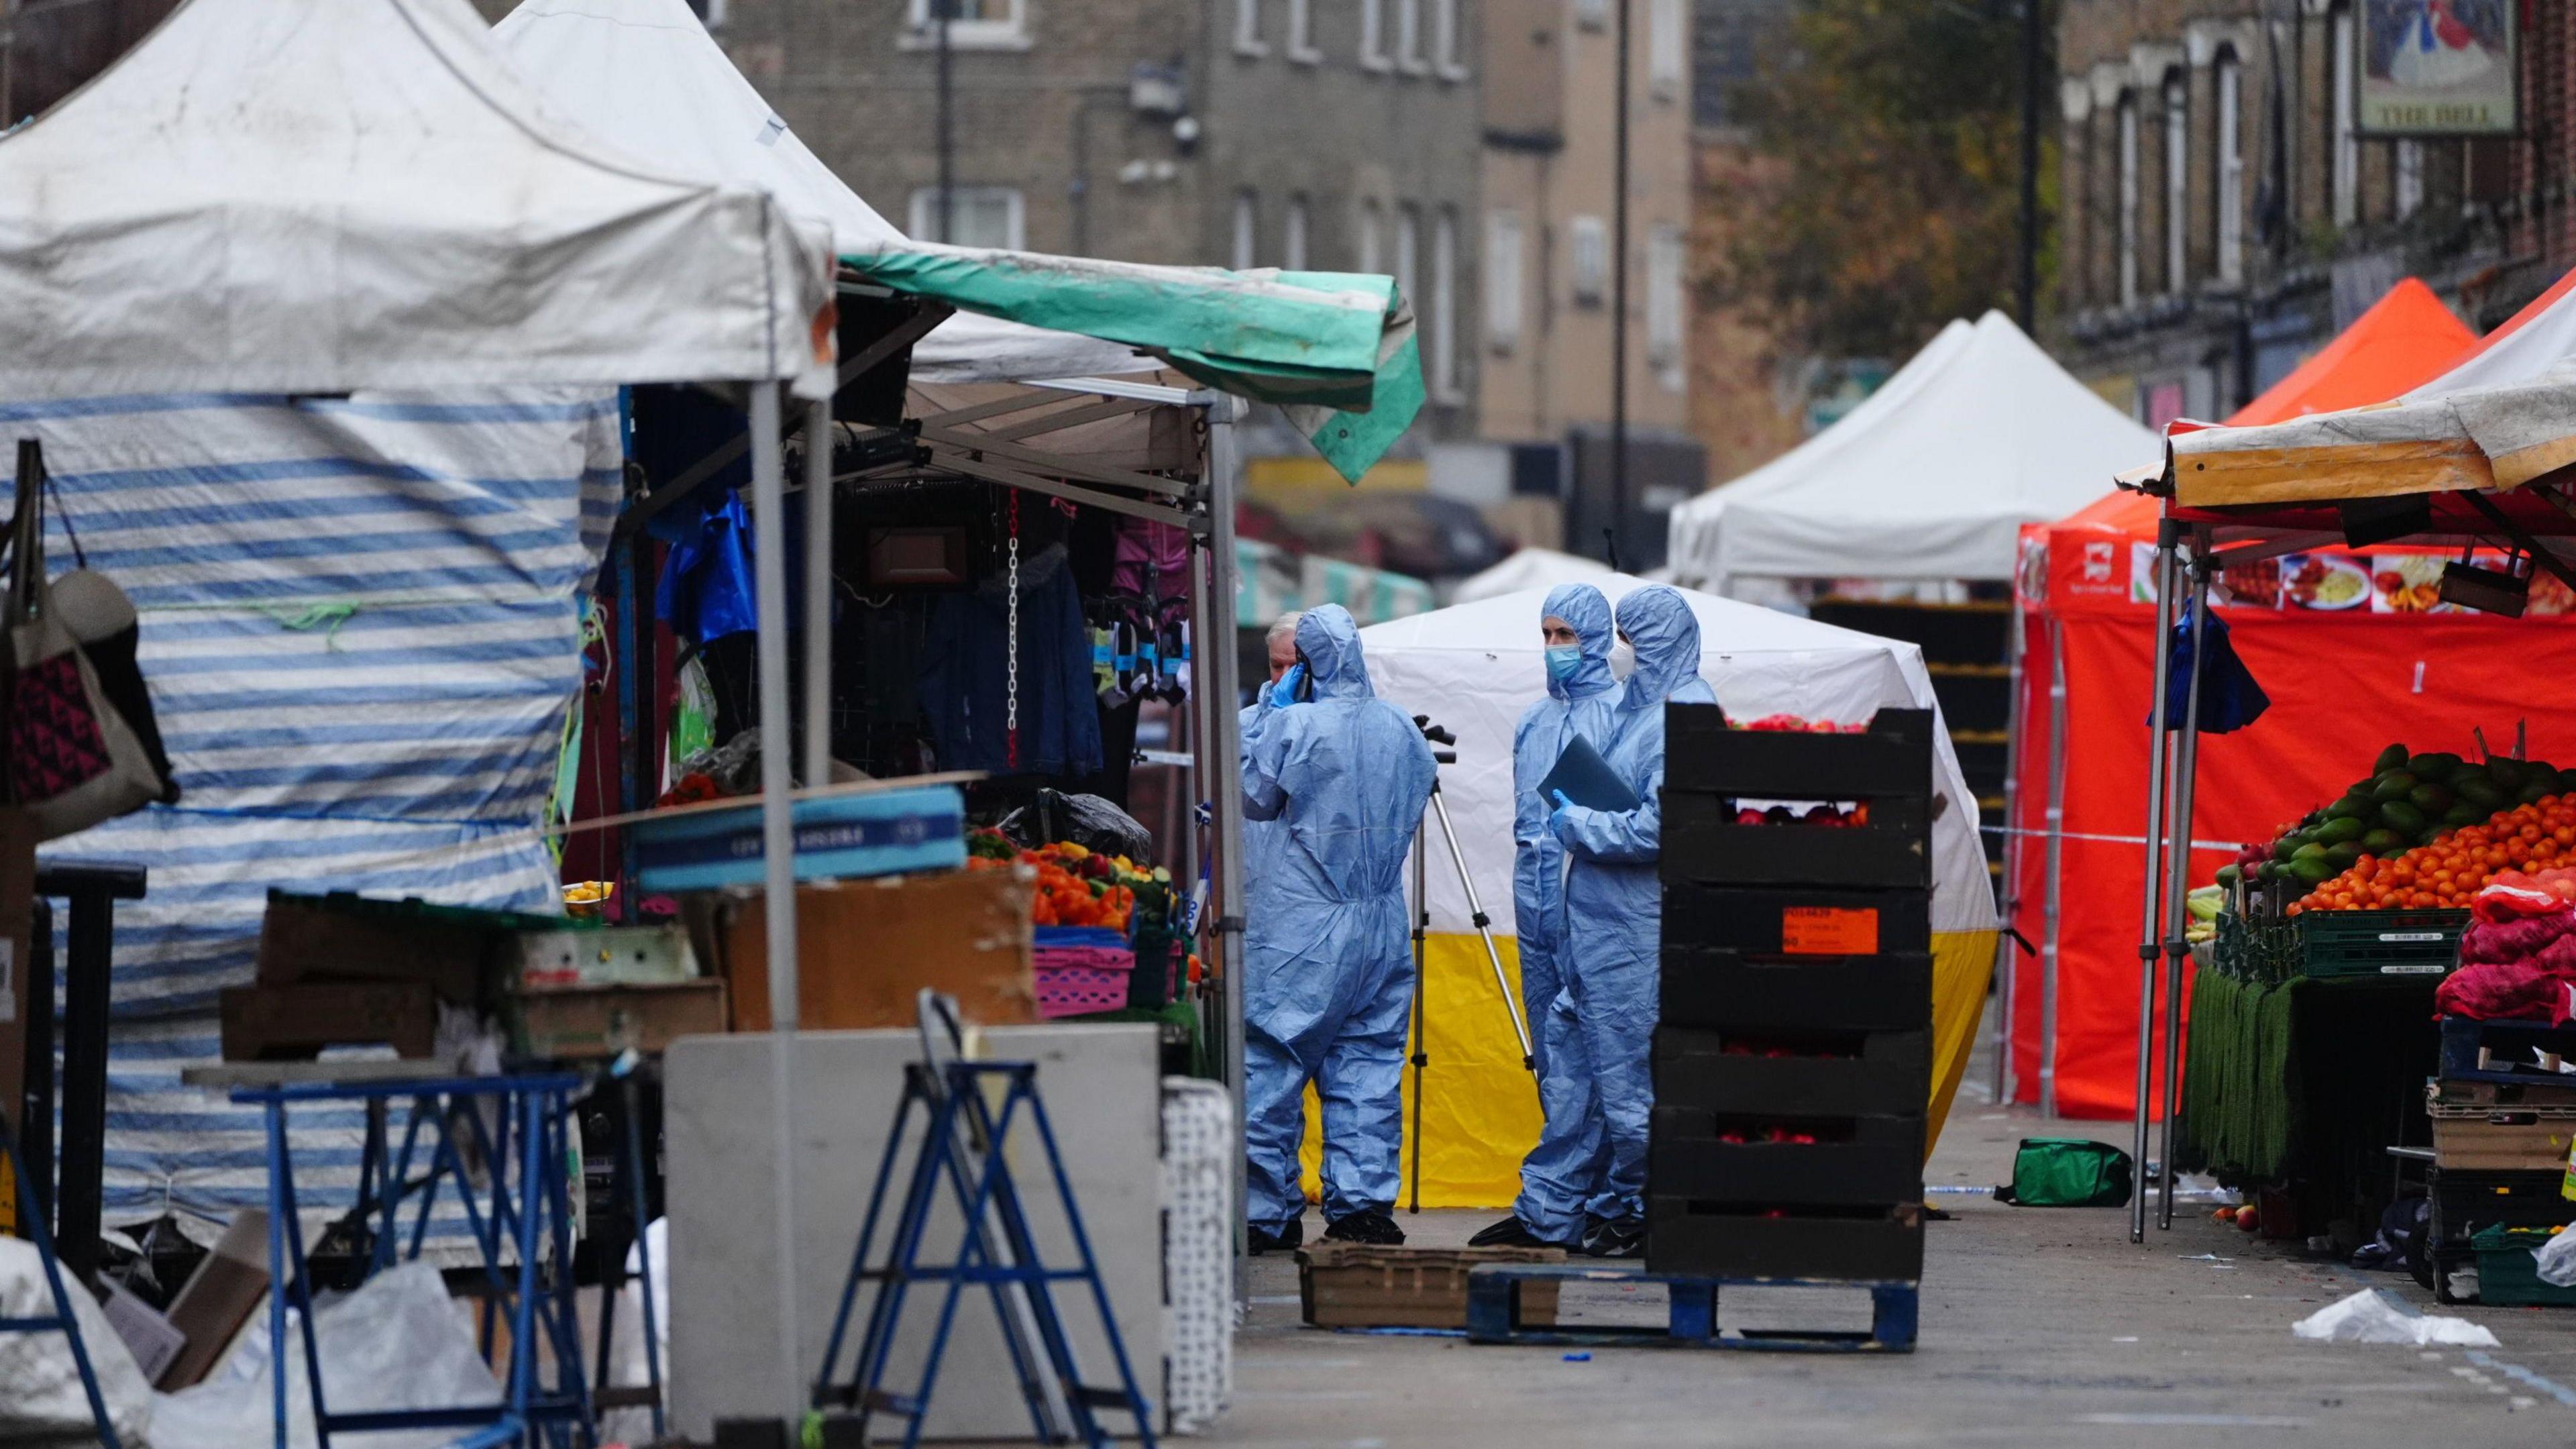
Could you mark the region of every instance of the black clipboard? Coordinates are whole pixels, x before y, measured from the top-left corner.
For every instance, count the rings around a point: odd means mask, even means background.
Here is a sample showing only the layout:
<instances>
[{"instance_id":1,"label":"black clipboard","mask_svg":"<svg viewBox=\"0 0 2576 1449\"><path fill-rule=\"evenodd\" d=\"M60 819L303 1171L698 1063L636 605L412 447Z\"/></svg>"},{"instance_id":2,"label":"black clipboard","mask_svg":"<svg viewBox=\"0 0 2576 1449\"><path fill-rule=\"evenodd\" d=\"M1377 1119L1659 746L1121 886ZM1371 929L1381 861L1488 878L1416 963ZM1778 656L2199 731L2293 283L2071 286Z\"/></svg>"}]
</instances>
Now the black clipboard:
<instances>
[{"instance_id":1,"label":"black clipboard","mask_svg":"<svg viewBox=\"0 0 2576 1449\"><path fill-rule=\"evenodd\" d=\"M1572 804L1611 813L1622 813L1639 808L1640 800L1589 741L1578 735L1569 743L1537 790L1541 800L1552 806L1556 792L1562 792Z\"/></svg>"}]
</instances>

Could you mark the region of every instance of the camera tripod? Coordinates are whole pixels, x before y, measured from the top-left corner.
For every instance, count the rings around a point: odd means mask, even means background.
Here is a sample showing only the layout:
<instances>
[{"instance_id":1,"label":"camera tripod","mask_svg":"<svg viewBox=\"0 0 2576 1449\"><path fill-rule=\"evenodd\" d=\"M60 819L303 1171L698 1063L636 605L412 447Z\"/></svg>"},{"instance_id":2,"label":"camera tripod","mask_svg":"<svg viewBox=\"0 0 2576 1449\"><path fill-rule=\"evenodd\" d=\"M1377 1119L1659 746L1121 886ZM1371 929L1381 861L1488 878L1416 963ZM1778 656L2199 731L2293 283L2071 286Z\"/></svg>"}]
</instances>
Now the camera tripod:
<instances>
[{"instance_id":1,"label":"camera tripod","mask_svg":"<svg viewBox=\"0 0 2576 1449\"><path fill-rule=\"evenodd\" d=\"M1408 1211L1419 1213L1423 1146L1424 1074L1430 1062L1427 1046L1427 934L1429 917L1427 891L1427 832L1418 830L1413 855L1413 948L1416 973L1412 1028L1413 1051L1409 1059L1414 1078L1410 1139L1413 1146ZM1435 771L1426 818L1436 819L1469 909L1471 922L1479 936L1521 1052L1521 1062L1535 1084L1537 1073L1533 1043L1516 987L1501 963L1489 915L1485 912L1461 850ZM1432 723L1427 715L1416 715L1413 720L1433 749L1435 764L1456 763L1455 733Z\"/></svg>"}]
</instances>

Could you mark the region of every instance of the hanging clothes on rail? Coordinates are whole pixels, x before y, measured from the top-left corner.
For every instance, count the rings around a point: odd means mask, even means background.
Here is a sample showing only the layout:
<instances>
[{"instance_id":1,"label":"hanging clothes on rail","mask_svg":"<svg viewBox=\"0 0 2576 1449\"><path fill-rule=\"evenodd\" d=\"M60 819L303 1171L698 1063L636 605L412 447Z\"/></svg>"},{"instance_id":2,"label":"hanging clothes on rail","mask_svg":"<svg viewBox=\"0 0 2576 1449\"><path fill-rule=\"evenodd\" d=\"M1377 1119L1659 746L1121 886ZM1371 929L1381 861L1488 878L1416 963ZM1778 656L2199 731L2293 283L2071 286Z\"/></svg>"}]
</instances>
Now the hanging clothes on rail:
<instances>
[{"instance_id":1,"label":"hanging clothes on rail","mask_svg":"<svg viewBox=\"0 0 2576 1449\"><path fill-rule=\"evenodd\" d=\"M1092 639L1062 543L1037 550L1019 564L1016 654L1017 753L1014 766L1009 723L1014 700L1011 592L1008 573L994 573L971 591L943 596L932 606L922 651L920 699L940 768L1083 777L1101 769L1102 747L1092 669Z\"/></svg>"}]
</instances>

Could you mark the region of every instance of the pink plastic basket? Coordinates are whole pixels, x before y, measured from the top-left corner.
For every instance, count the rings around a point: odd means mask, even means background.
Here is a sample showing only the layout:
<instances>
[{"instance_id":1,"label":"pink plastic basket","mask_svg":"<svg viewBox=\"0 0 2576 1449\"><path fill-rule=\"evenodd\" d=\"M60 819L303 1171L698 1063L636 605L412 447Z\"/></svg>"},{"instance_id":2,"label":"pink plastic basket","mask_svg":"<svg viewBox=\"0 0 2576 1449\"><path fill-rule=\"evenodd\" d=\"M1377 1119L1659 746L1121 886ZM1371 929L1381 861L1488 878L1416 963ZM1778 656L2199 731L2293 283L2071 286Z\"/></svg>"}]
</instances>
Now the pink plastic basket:
<instances>
[{"instance_id":1,"label":"pink plastic basket","mask_svg":"<svg viewBox=\"0 0 2576 1449\"><path fill-rule=\"evenodd\" d=\"M1127 1007L1134 964L1131 954L1122 965L1079 964L1050 964L1041 952L1034 966L1036 1000L1040 1017L1049 1019L1118 1010ZM1106 953L1087 952L1095 958Z\"/></svg>"}]
</instances>

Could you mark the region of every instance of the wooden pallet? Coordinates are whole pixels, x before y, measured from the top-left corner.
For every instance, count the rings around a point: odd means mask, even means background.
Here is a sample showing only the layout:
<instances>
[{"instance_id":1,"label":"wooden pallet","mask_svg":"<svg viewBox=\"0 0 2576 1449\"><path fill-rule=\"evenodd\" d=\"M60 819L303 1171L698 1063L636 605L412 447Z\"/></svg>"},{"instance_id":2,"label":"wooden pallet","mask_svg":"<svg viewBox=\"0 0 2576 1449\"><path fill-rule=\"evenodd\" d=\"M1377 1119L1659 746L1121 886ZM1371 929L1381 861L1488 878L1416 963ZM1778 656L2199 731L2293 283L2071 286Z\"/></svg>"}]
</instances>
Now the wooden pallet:
<instances>
[{"instance_id":1,"label":"wooden pallet","mask_svg":"<svg viewBox=\"0 0 2576 1449\"><path fill-rule=\"evenodd\" d=\"M1920 1289L1914 1281L1729 1278L1725 1279L1652 1275L1635 1268L1568 1264L1495 1264L1475 1266L1468 1279L1467 1337L1474 1343L1582 1346L1625 1346L1808 1352L1912 1352L1917 1332ZM1873 1299L1870 1330L1763 1330L1721 1335L1717 1318L1718 1292L1723 1287L1866 1288ZM1560 1293L1567 1283L1665 1284L1669 1297L1668 1323L1663 1327L1618 1325L1543 1327L1522 1325L1518 1306L1523 1285L1544 1284Z\"/></svg>"}]
</instances>

